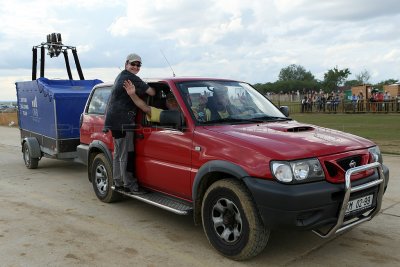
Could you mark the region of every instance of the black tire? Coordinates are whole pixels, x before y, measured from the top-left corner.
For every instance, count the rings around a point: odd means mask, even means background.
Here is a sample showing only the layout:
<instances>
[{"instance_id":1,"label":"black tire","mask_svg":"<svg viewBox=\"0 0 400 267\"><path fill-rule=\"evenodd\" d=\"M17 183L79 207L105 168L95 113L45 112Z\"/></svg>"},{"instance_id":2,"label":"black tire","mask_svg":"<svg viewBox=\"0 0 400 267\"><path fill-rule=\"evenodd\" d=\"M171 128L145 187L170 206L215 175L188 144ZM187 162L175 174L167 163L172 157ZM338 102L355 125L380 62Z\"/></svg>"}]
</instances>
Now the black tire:
<instances>
[{"instance_id":1,"label":"black tire","mask_svg":"<svg viewBox=\"0 0 400 267\"><path fill-rule=\"evenodd\" d=\"M121 199L121 194L111 189L111 185L113 184L112 171L111 163L107 159L104 154L101 153L96 155L91 165L91 179L94 191L97 197L103 202L108 203L114 202Z\"/></svg>"},{"instance_id":2,"label":"black tire","mask_svg":"<svg viewBox=\"0 0 400 267\"><path fill-rule=\"evenodd\" d=\"M234 260L245 260L253 257L259 254L265 247L268 241L270 233L269 229L265 228L258 213L254 203L249 192L239 180L229 179L223 179L214 183L207 189L202 202L202 220L205 233L212 246L220 253L225 256Z\"/></svg>"},{"instance_id":3,"label":"black tire","mask_svg":"<svg viewBox=\"0 0 400 267\"><path fill-rule=\"evenodd\" d=\"M28 142L24 142L23 147L23 158L25 165L28 169L36 169L38 166L39 158L32 158L31 155L30 149L27 143Z\"/></svg>"}]
</instances>

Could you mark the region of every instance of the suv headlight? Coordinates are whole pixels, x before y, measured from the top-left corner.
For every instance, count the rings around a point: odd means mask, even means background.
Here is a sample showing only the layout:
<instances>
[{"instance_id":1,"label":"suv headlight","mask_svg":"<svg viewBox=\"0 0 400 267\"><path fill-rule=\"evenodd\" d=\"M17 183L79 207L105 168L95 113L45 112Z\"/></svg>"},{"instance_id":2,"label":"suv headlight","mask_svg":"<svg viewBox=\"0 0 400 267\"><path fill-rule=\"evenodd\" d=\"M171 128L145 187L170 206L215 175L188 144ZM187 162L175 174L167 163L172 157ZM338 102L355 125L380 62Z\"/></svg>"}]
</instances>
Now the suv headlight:
<instances>
[{"instance_id":1,"label":"suv headlight","mask_svg":"<svg viewBox=\"0 0 400 267\"><path fill-rule=\"evenodd\" d=\"M372 157L373 162L378 162L382 164L382 156L380 150L378 146L375 146L368 149L368 150Z\"/></svg>"},{"instance_id":2,"label":"suv headlight","mask_svg":"<svg viewBox=\"0 0 400 267\"><path fill-rule=\"evenodd\" d=\"M288 183L307 183L305 182L324 180L325 176L321 165L318 159L313 158L311 159L306 159L294 161L271 161L271 169L272 173L277 180L281 182Z\"/></svg>"}]
</instances>

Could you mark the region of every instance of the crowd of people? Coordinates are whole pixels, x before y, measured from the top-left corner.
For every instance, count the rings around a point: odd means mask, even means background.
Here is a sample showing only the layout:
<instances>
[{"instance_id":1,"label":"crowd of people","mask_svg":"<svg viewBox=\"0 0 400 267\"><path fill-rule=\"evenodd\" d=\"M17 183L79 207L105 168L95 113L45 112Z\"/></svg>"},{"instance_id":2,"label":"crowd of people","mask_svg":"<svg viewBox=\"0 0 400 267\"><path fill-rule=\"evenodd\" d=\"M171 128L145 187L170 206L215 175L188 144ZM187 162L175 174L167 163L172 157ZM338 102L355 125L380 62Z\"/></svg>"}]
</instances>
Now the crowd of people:
<instances>
[{"instance_id":1,"label":"crowd of people","mask_svg":"<svg viewBox=\"0 0 400 267\"><path fill-rule=\"evenodd\" d=\"M348 111L357 112L400 112L400 96L392 97L389 92L374 91L367 99L361 91L358 95L354 94L350 97L346 98L343 93L333 93L327 94L322 92L316 93L305 94L301 100L301 112L331 112L335 113L339 111L350 112Z\"/></svg>"}]
</instances>

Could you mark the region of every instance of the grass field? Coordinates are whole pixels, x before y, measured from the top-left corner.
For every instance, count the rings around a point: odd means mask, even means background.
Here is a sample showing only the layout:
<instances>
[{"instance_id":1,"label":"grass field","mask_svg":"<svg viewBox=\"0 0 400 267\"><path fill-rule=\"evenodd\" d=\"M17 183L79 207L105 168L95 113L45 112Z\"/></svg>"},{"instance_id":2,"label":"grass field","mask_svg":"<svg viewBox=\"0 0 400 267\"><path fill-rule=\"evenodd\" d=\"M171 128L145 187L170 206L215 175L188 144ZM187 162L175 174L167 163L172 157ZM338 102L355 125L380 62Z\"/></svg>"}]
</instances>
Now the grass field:
<instances>
[{"instance_id":1,"label":"grass field","mask_svg":"<svg viewBox=\"0 0 400 267\"><path fill-rule=\"evenodd\" d=\"M18 125L18 121L17 114L16 112L10 113L2 113L4 112L0 113L0 125L4 126L8 126L11 122L14 122L14 126L16 126Z\"/></svg>"},{"instance_id":2,"label":"grass field","mask_svg":"<svg viewBox=\"0 0 400 267\"><path fill-rule=\"evenodd\" d=\"M400 114L294 114L290 117L300 122L313 124L324 127L330 128L354 134L371 140L378 144L383 153L397 154L400 155Z\"/></svg>"},{"instance_id":3,"label":"grass field","mask_svg":"<svg viewBox=\"0 0 400 267\"><path fill-rule=\"evenodd\" d=\"M318 114L308 113L306 114L295 114L291 115L292 118L300 122L313 124L324 127L331 128L358 135L371 140L380 146L381 151L384 153L395 154L400 155L400 114ZM12 120L14 122L16 127L18 122L16 113L0 113L0 125L8 126Z\"/></svg>"}]
</instances>

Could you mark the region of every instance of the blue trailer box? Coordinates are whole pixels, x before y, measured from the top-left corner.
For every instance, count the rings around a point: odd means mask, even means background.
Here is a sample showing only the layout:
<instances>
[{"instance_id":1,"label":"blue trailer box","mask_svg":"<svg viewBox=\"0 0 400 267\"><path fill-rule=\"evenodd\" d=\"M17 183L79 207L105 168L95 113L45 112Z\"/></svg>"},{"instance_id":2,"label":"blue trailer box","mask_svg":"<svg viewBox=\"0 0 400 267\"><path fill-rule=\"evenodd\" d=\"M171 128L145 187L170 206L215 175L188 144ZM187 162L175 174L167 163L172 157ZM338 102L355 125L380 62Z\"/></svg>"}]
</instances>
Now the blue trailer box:
<instances>
[{"instance_id":1,"label":"blue trailer box","mask_svg":"<svg viewBox=\"0 0 400 267\"><path fill-rule=\"evenodd\" d=\"M50 80L46 78L40 78L36 80L24 82L16 82L16 86L18 107L18 118L21 135L21 139L28 137L35 137L38 141L40 145L40 149L45 156L53 158L72 158L76 157L76 148L79 144L79 121L91 89L97 84L101 83L101 80Z\"/></svg>"}]
</instances>

